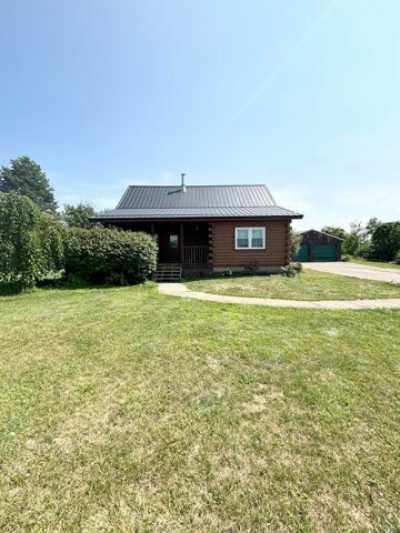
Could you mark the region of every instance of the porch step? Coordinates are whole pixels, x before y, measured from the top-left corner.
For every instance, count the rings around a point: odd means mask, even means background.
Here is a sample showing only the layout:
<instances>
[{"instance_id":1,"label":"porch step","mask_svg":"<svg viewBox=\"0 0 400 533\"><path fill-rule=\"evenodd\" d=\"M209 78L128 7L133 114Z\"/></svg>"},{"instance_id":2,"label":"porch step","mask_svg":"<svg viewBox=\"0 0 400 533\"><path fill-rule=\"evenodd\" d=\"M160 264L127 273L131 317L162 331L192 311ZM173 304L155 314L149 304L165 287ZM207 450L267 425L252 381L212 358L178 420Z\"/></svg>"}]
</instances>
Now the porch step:
<instances>
[{"instance_id":1,"label":"porch step","mask_svg":"<svg viewBox=\"0 0 400 533\"><path fill-rule=\"evenodd\" d=\"M166 282L170 281L173 282L180 281L182 277L182 267L178 264L159 264L156 271L153 273L152 280L160 282Z\"/></svg>"}]
</instances>

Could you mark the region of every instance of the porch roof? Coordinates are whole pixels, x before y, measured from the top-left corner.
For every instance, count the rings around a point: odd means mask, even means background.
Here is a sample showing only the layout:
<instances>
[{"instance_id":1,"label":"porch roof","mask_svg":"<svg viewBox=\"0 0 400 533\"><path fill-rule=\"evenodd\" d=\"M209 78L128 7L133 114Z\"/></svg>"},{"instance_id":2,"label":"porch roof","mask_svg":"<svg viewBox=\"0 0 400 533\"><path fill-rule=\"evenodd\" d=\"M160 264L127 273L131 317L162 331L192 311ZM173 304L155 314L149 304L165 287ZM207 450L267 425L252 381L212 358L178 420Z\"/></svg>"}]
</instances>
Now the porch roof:
<instances>
[{"instance_id":1,"label":"porch roof","mask_svg":"<svg viewBox=\"0 0 400 533\"><path fill-rule=\"evenodd\" d=\"M257 207L224 207L202 208L154 209L118 209L110 210L96 216L95 220L101 221L114 220L135 220L139 219L144 220L161 219L165 220L172 219L201 219L224 218L262 218L267 217L302 218L303 215L287 209L273 205L275 206Z\"/></svg>"}]
</instances>

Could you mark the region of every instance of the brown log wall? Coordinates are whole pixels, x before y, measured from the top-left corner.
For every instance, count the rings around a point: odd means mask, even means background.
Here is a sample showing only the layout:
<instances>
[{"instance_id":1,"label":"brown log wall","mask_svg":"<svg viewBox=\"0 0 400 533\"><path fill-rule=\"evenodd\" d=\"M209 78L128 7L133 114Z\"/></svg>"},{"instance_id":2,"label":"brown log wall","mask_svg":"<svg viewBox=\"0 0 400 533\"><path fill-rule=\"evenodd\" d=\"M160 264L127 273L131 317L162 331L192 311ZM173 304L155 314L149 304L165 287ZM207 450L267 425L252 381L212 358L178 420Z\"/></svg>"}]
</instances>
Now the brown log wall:
<instances>
[{"instance_id":1,"label":"brown log wall","mask_svg":"<svg viewBox=\"0 0 400 533\"><path fill-rule=\"evenodd\" d=\"M255 263L259 266L282 266L288 263L289 249L289 234L290 220L277 220L273 221L257 220L248 221L238 220L211 222L209 228L209 242L210 254L209 258L213 267L227 267L231 266L246 267ZM262 250L235 250L235 227L266 227L266 248Z\"/></svg>"}]
</instances>

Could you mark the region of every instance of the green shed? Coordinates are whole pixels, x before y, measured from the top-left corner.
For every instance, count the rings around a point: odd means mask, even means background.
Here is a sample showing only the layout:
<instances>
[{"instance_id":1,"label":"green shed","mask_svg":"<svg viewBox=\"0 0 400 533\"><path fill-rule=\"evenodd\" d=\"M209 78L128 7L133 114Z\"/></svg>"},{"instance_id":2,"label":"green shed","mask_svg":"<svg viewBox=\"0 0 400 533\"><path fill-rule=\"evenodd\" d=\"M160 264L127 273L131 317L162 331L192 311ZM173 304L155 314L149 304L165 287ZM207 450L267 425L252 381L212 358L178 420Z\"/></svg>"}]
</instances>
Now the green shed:
<instances>
[{"instance_id":1,"label":"green shed","mask_svg":"<svg viewBox=\"0 0 400 533\"><path fill-rule=\"evenodd\" d=\"M343 240L335 236L319 231L313 229L302 233L302 238L300 247L298 252L294 258L295 261L303 262L316 261L341 261L341 246Z\"/></svg>"}]
</instances>

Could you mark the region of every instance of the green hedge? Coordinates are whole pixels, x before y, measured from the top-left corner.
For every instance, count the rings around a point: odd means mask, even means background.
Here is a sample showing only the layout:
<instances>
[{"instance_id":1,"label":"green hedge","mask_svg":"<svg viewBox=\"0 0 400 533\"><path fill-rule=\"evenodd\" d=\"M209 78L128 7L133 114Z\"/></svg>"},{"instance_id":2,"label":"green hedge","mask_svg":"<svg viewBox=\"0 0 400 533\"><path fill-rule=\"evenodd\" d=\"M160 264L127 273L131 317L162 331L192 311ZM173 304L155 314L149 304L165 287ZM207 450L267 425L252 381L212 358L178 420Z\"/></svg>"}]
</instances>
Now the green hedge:
<instances>
[{"instance_id":1,"label":"green hedge","mask_svg":"<svg viewBox=\"0 0 400 533\"><path fill-rule=\"evenodd\" d=\"M157 258L157 245L154 239L146 233L126 231L120 231L116 229L97 228L87 229L78 228L67 231L64 253L64 261L66 274L69 278L73 277L96 283L128 284L143 281L148 278L156 266Z\"/></svg>"}]
</instances>

